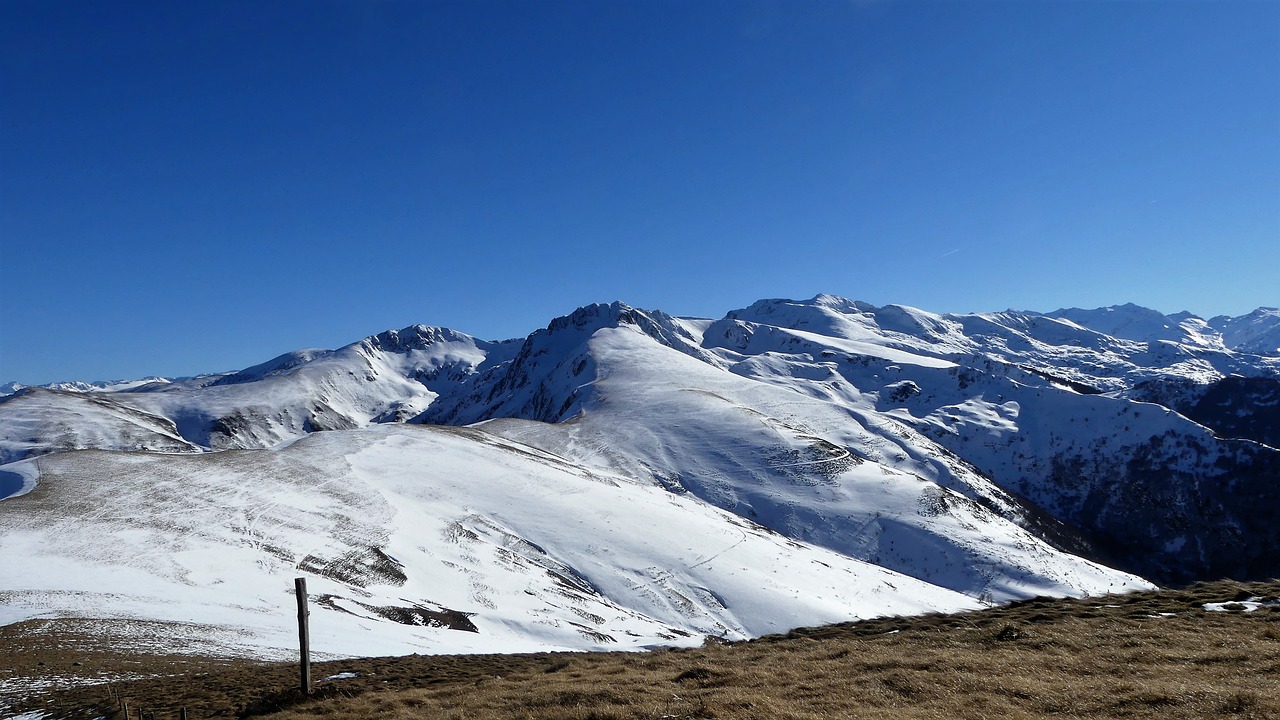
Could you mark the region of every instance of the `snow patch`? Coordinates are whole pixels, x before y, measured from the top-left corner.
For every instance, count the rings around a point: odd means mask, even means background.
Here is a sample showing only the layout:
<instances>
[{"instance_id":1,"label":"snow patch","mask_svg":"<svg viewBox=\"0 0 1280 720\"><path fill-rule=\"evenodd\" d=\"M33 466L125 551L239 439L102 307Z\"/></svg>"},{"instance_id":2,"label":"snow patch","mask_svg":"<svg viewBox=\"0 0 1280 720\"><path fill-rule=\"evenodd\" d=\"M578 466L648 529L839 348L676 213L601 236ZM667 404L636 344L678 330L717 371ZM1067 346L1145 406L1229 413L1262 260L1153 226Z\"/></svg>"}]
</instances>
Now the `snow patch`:
<instances>
[{"instance_id":1,"label":"snow patch","mask_svg":"<svg viewBox=\"0 0 1280 720\"><path fill-rule=\"evenodd\" d=\"M1202 606L1206 611L1221 612L1253 612L1263 608L1269 608L1280 607L1280 599L1266 600L1261 597L1254 596L1242 601L1234 601L1219 603L1207 603Z\"/></svg>"}]
</instances>

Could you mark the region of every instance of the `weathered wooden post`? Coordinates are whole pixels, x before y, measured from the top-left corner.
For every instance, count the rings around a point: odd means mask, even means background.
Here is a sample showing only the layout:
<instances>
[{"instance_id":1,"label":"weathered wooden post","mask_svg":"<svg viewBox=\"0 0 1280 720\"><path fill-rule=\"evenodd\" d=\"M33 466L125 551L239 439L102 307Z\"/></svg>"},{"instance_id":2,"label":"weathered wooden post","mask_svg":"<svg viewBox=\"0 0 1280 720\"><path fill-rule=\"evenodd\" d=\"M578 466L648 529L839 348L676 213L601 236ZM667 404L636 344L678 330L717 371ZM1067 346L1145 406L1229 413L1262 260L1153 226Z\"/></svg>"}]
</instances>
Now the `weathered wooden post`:
<instances>
[{"instance_id":1,"label":"weathered wooden post","mask_svg":"<svg viewBox=\"0 0 1280 720\"><path fill-rule=\"evenodd\" d=\"M311 681L309 647L309 612L307 606L307 594L305 578L300 577L295 579L295 589L298 611L298 621L300 645L300 683L301 691L304 696L310 694L311 686Z\"/></svg>"}]
</instances>

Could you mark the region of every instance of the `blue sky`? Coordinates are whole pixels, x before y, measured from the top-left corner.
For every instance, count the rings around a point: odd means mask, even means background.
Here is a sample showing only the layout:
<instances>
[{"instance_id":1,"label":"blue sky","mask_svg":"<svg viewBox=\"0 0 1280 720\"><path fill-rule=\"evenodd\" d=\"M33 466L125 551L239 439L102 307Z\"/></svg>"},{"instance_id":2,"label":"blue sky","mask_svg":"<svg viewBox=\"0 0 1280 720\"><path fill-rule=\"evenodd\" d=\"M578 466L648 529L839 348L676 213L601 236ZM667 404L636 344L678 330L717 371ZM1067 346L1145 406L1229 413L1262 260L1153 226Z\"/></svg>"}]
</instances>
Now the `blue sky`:
<instances>
[{"instance_id":1,"label":"blue sky","mask_svg":"<svg viewBox=\"0 0 1280 720\"><path fill-rule=\"evenodd\" d=\"M0 378L27 384L236 370L298 347L336 347L374 332L419 322L449 326L487 338L521 336L582 304L619 299L676 314L714 316L764 297L809 297L822 292L943 312L1092 307L1132 301L1162 310L1235 315L1280 299L1280 2L715 2L707 0L559 2L6 2L0 5Z\"/></svg>"}]
</instances>

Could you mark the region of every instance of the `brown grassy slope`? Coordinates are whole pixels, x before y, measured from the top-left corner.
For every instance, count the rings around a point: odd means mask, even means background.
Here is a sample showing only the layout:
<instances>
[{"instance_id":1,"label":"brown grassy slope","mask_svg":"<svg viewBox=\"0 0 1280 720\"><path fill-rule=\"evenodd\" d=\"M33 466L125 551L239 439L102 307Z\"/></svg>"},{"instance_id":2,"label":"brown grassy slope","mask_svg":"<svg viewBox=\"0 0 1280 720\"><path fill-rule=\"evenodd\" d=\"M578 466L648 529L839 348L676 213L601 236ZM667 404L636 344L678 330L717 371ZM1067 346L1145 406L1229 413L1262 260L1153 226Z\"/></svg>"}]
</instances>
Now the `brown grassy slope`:
<instances>
[{"instance_id":1,"label":"brown grassy slope","mask_svg":"<svg viewBox=\"0 0 1280 720\"><path fill-rule=\"evenodd\" d=\"M1036 600L975 613L888 619L801 630L744 643L638 654L604 654L386 658L329 663L317 675L350 670L362 676L323 684L328 697L294 705L271 718L524 718L530 720L561 718L893 718L1194 718L1209 717L1280 718L1280 608L1228 613L1204 612L1201 605L1253 595L1280 597L1280 582L1242 584L1200 584L1184 590L1066 601ZM205 703L192 718L231 713L226 688L231 680L248 685L239 697L265 698L293 681L293 667L277 667L144 681L121 687L123 693L138 698L184 692L190 699L201 686L222 698L223 705ZM94 701L82 695L86 711Z\"/></svg>"}]
</instances>

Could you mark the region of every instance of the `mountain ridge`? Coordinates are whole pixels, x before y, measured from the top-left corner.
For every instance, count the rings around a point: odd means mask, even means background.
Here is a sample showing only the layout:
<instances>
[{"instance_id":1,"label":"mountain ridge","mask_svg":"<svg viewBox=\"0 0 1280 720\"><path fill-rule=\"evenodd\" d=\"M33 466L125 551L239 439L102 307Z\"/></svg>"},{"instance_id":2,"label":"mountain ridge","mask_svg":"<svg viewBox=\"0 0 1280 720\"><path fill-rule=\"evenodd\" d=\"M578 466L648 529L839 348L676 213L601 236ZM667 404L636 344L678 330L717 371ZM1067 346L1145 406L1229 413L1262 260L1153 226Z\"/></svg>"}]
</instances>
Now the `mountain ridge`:
<instances>
[{"instance_id":1,"label":"mountain ridge","mask_svg":"<svg viewBox=\"0 0 1280 720\"><path fill-rule=\"evenodd\" d=\"M84 550L89 537L145 538L168 557L144 549L124 564L149 582L171 622L187 606L176 590L187 583L230 582L243 608L266 608L276 579L301 571L322 579L340 646L372 628L386 647L598 647L633 632L642 644L720 632L756 634L767 616L840 618L827 604L787 606L788 592L843 598L835 575L795 573L754 600L736 574L765 581L750 568L801 558L855 575L881 571L922 584L886 592L883 608L906 607L923 592L944 607L996 603L1039 595L1087 595L1223 575L1245 580L1279 573L1280 451L1271 443L1280 358L1231 349L1211 339L1206 320L1161 318L1133 305L1095 312L946 314L820 295L808 300L766 299L713 319L682 318L617 302L584 306L521 339L492 342L429 324L384 331L333 350L296 350L234 373L105 387L25 388L0 399L0 471L23 480L0 508L8 539L44 561L25 565L32 578L0 577L0 612L29 613L33 603L83 613L64 582L42 575L40 567L83 567L69 576L100 577L106 556ZM93 491L109 506L161 486L190 493L171 510L224 528L175 543L156 507L133 505L131 520L89 511L76 498L105 467L124 489ZM623 498L655 526L678 527L663 502L675 503L719 547L661 552L612 508ZM464 617L488 639L462 642L441 628L396 641L386 618ZM228 627L284 643L250 614L222 609ZM612 519L586 535L616 538L611 546L563 532L585 513ZM237 582L205 565L235 546L233 566L261 580ZM442 554L414 538L415 528L433 528L459 555ZM527 494L521 477L541 477L557 498ZM28 525L65 514L56 536ZM1261 310L1249 322L1255 332L1273 316ZM568 605L551 598L553 586L570 593ZM852 613L876 612L874 604L852 604ZM106 603L118 618L137 611ZM459 478L486 477L484 489ZM737 558L723 573L716 558Z\"/></svg>"},{"instance_id":2,"label":"mountain ridge","mask_svg":"<svg viewBox=\"0 0 1280 720\"><path fill-rule=\"evenodd\" d=\"M1252 334L1232 332L1234 342L1222 341L1226 349L1237 349L1244 345L1258 342L1254 336L1280 337L1280 307L1261 306L1241 316L1218 315L1208 319L1185 310L1167 315L1132 302L1123 304L1090 309L1076 308L1062 308L1046 312L1010 309L1003 311L958 314L946 313L945 317L971 317L1011 313L1031 316L1064 317L1068 314L1097 313L1109 310L1132 308L1180 323L1185 320L1198 320L1212 329L1222 333L1251 324L1257 326ZM24 388L33 387L89 392L123 389L129 386L160 382L232 375L253 370L259 366L252 366L241 370L171 378L147 376L139 380L64 380L44 384L30 385L14 380L0 384L0 397L12 394ZM858 311L879 310L874 304L824 293L819 293L805 302L847 307ZM401 328L391 328L364 338L369 339L390 333L400 333L417 328L421 328L474 337L453 329L423 324L416 324ZM1280 339L1276 339L1273 346L1260 350L1256 347L1246 348L1249 353L1280 355ZM261 366L281 360L296 353L333 351L316 348L287 351ZM762 304L799 302L791 299L776 298L760 300L743 310L748 310ZM578 309L592 307L596 305L633 307L622 301L582 306ZM521 338L485 341L493 343L518 342ZM882 306L908 308L912 306L892 305ZM729 311L727 318L740 311ZM1270 346L1270 340L1262 345ZM685 319L704 319L690 317Z\"/></svg>"}]
</instances>

